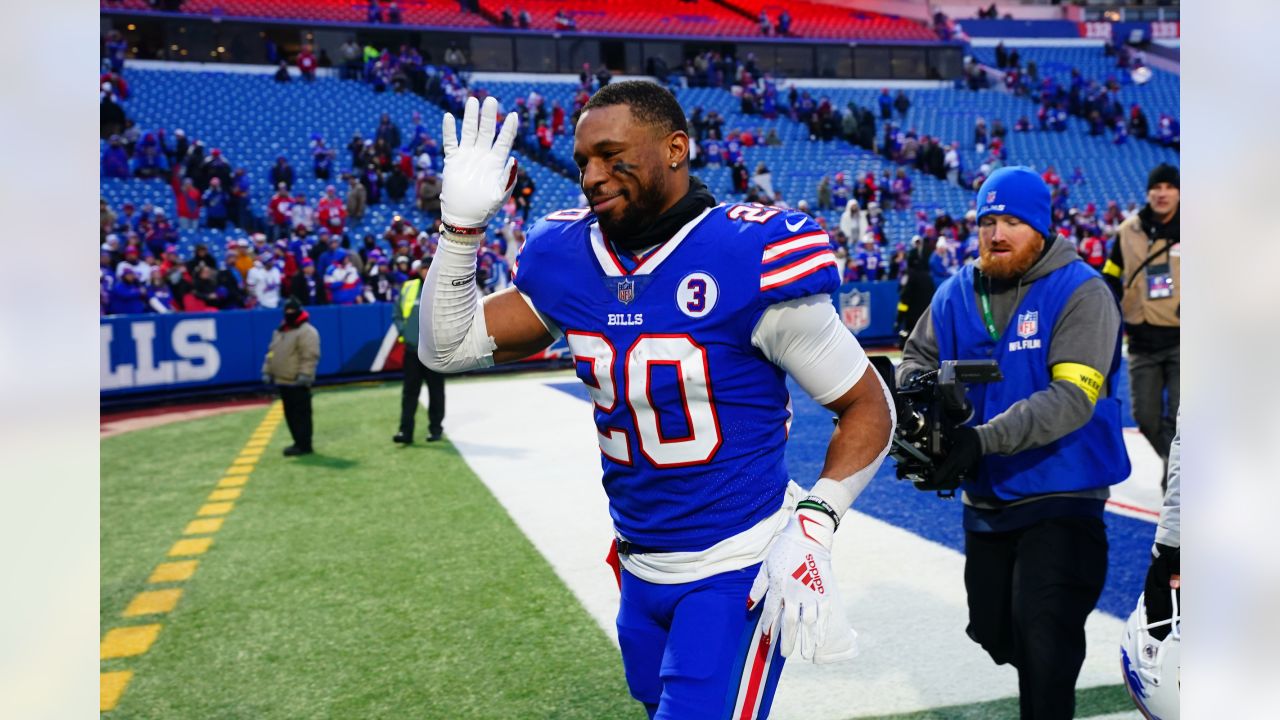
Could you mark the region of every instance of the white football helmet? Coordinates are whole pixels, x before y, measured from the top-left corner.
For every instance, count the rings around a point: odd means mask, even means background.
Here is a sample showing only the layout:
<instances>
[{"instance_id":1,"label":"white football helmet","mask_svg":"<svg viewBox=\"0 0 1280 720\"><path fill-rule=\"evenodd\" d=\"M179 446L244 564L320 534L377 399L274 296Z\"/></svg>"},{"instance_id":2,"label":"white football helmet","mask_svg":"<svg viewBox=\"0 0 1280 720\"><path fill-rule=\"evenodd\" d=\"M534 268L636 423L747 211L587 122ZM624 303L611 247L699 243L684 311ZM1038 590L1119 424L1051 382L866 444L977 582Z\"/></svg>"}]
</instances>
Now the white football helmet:
<instances>
[{"instance_id":1,"label":"white football helmet","mask_svg":"<svg viewBox=\"0 0 1280 720\"><path fill-rule=\"evenodd\" d=\"M1137 606L1126 622L1121 643L1121 667L1127 690L1141 713L1149 720L1178 720L1180 687L1180 615L1177 591L1170 590L1172 597L1172 618L1153 623L1147 621L1143 595L1138 598ZM1148 633L1151 628L1171 625L1170 631L1164 640L1157 640Z\"/></svg>"}]
</instances>

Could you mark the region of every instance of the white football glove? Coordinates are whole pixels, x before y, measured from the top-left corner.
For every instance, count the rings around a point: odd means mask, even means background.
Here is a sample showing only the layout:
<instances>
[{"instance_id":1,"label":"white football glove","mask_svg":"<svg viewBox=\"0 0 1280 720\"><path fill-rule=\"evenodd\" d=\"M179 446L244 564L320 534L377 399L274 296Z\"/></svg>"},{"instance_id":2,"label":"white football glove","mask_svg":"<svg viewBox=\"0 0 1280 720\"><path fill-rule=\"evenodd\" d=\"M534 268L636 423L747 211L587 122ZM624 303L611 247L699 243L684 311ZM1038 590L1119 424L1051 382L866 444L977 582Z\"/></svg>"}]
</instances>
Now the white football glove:
<instances>
[{"instance_id":1,"label":"white football glove","mask_svg":"<svg viewBox=\"0 0 1280 720\"><path fill-rule=\"evenodd\" d=\"M495 142L497 99L486 97L482 108L475 96L466 100L460 143L455 125L455 117L450 113L445 114L442 121L444 162L440 200L443 222L462 229L482 228L490 222L513 191L516 177L516 159L510 156L518 125L518 116L513 112L507 114Z\"/></svg>"},{"instance_id":2,"label":"white football glove","mask_svg":"<svg viewBox=\"0 0 1280 720\"><path fill-rule=\"evenodd\" d=\"M813 510L799 509L770 550L749 593L748 608L754 608L761 599L765 600L761 622L771 638L780 638L780 652L788 658L799 643L800 657L818 664L849 660L857 655L856 633L850 626L839 598L830 559L835 522L829 517Z\"/></svg>"}]
</instances>

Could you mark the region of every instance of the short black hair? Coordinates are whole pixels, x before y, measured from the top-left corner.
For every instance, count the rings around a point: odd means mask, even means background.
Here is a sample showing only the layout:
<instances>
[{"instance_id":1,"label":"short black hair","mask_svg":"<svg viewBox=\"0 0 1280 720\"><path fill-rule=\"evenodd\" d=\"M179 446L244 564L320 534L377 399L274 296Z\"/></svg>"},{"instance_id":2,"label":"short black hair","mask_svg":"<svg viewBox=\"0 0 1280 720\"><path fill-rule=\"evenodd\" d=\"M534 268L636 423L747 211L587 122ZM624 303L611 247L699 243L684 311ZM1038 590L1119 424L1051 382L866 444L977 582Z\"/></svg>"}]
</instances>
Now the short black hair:
<instances>
[{"instance_id":1,"label":"short black hair","mask_svg":"<svg viewBox=\"0 0 1280 720\"><path fill-rule=\"evenodd\" d=\"M667 133L678 131L688 134L688 124L683 110L674 96L669 90L662 86L646 80L630 80L610 83L596 92L583 107L584 112L591 109L616 105L628 105L632 114L639 122L657 127Z\"/></svg>"}]
</instances>

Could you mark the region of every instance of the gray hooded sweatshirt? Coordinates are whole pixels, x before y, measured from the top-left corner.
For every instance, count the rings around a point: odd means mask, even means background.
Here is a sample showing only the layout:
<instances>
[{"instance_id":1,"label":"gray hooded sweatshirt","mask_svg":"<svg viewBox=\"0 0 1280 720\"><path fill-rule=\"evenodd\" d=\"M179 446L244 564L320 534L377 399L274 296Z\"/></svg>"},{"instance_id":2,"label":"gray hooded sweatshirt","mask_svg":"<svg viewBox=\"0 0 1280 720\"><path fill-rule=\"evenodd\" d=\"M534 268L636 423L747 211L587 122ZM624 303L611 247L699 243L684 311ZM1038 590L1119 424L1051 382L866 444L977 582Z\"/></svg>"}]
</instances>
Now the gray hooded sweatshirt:
<instances>
[{"instance_id":1,"label":"gray hooded sweatshirt","mask_svg":"<svg viewBox=\"0 0 1280 720\"><path fill-rule=\"evenodd\" d=\"M1092 416L1094 405L1082 389L1066 380L1055 380L1047 387L1017 402L988 422L976 427L984 454L1011 454L1046 445L1082 427ZM1062 363L1078 363L1093 368L1105 376L1110 372L1121 320L1114 297L1102 277L1098 276L1082 283L1070 297L1052 329L1048 354L1050 367ZM1059 237L1018 281L993 281L975 276L975 282L991 282L991 306L996 326L1002 334L1032 283L1072 262L1084 262L1068 242ZM899 384L916 372L938 369L938 348L930 308L920 318L906 344L896 376ZM1109 495L1105 488L1080 494L1105 498ZM1105 383L1099 399L1108 396Z\"/></svg>"}]
</instances>

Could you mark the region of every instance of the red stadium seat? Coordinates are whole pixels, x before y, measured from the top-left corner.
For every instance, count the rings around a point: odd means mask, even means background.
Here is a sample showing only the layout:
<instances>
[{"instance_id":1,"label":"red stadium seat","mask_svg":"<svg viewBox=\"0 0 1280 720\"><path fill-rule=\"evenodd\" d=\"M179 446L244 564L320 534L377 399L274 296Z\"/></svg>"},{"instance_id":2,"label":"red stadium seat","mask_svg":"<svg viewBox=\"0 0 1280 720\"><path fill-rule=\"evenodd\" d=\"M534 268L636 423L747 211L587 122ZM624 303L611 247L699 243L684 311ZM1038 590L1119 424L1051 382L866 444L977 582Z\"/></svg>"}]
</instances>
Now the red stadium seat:
<instances>
[{"instance_id":1,"label":"red stadium seat","mask_svg":"<svg viewBox=\"0 0 1280 720\"><path fill-rule=\"evenodd\" d=\"M217 14L241 17L282 18L344 23L364 23L367 19L367 3L362 0L186 0L182 6L183 12L202 15ZM398 5L402 14L402 22L407 25L451 26L462 27L490 27L490 23L480 15L462 12L457 3L446 0L399 0ZM152 9L146 0L113 0L101 3L102 8L146 12ZM384 15L389 2L383 0Z\"/></svg>"}]
</instances>

